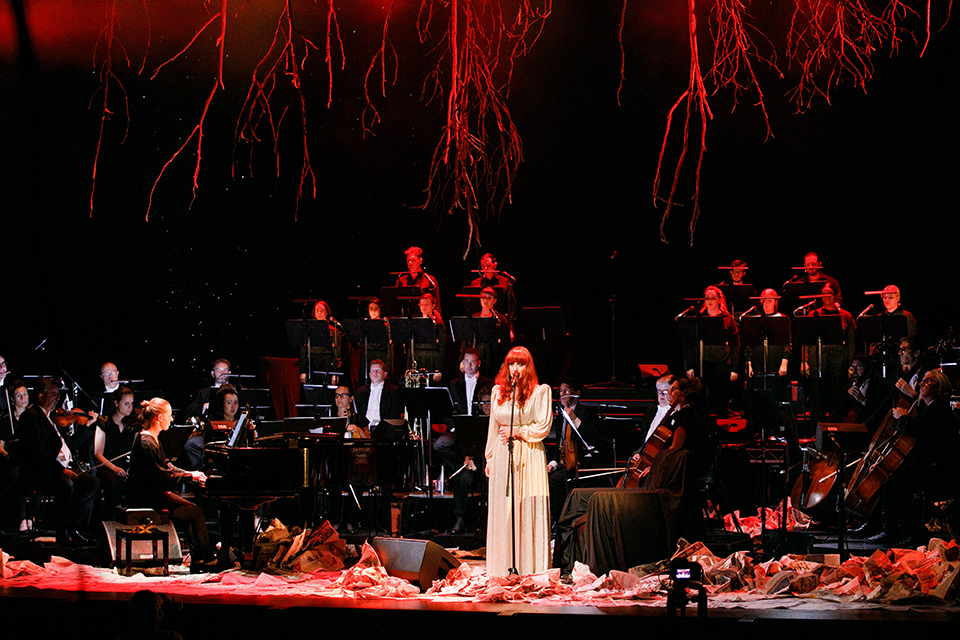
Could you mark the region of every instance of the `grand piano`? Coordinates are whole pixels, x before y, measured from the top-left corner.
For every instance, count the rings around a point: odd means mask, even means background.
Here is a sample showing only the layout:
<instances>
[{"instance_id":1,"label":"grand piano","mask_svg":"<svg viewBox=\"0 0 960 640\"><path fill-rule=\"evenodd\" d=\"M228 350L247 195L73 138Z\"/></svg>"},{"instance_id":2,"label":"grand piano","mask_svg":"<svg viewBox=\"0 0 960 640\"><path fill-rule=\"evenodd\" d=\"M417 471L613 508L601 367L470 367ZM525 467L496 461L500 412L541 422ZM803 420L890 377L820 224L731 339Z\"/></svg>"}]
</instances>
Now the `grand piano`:
<instances>
[{"instance_id":1,"label":"grand piano","mask_svg":"<svg viewBox=\"0 0 960 640\"><path fill-rule=\"evenodd\" d=\"M227 441L210 443L204 448L212 470L208 475L206 490L208 496L236 506L241 510L242 536L245 559L251 556L254 536L254 513L259 506L280 498L293 497L300 489L330 486L337 490L346 485L392 487L410 487L413 477L414 443L410 441L388 441L344 438L341 433L312 433L307 430L279 433L255 439L247 446L239 446L243 441L250 420L244 411ZM225 524L230 519L221 517L221 527L229 529ZM223 544L221 554L227 553L229 545ZM223 533L224 539L229 537L229 531Z\"/></svg>"}]
</instances>

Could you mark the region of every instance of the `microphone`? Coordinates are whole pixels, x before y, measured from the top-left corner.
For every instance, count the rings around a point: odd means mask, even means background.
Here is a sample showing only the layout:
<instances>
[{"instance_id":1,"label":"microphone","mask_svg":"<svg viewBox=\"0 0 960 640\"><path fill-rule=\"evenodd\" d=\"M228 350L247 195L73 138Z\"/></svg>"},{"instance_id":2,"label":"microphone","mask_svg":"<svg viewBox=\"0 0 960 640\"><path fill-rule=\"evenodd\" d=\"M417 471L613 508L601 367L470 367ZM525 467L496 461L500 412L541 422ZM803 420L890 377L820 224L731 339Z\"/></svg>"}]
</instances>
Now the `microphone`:
<instances>
[{"instance_id":1,"label":"microphone","mask_svg":"<svg viewBox=\"0 0 960 640\"><path fill-rule=\"evenodd\" d=\"M519 376L519 372L514 371L511 375L511 382L513 386L515 386L518 380Z\"/></svg>"},{"instance_id":2,"label":"microphone","mask_svg":"<svg viewBox=\"0 0 960 640\"><path fill-rule=\"evenodd\" d=\"M679 314L675 317L675 320L679 321L679 318L684 316L691 311L695 310L696 309L696 305L691 305L690 307Z\"/></svg>"},{"instance_id":3,"label":"microphone","mask_svg":"<svg viewBox=\"0 0 960 640\"><path fill-rule=\"evenodd\" d=\"M749 309L740 315L739 318L740 322L746 316L757 309L757 308L756 304Z\"/></svg>"},{"instance_id":4,"label":"microphone","mask_svg":"<svg viewBox=\"0 0 960 640\"><path fill-rule=\"evenodd\" d=\"M858 316L858 319L863 317L873 309L875 305L874 303L870 303L868 307L863 310Z\"/></svg>"},{"instance_id":5,"label":"microphone","mask_svg":"<svg viewBox=\"0 0 960 640\"><path fill-rule=\"evenodd\" d=\"M501 270L498 273L506 278L512 282L510 283L515 283L517 279L505 271Z\"/></svg>"},{"instance_id":6,"label":"microphone","mask_svg":"<svg viewBox=\"0 0 960 640\"><path fill-rule=\"evenodd\" d=\"M40 350L41 350L47 341L47 339L44 339L36 348L35 346L35 351Z\"/></svg>"}]
</instances>

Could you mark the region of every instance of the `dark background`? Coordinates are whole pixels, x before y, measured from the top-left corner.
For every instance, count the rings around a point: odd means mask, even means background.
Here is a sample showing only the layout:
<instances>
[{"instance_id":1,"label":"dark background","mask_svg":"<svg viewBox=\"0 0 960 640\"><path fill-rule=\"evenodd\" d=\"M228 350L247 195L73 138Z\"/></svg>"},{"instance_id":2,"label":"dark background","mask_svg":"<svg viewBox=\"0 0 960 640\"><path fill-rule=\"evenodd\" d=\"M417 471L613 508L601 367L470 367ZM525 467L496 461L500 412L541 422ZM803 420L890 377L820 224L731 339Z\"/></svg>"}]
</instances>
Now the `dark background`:
<instances>
[{"instance_id":1,"label":"dark background","mask_svg":"<svg viewBox=\"0 0 960 640\"><path fill-rule=\"evenodd\" d=\"M712 96L700 204L703 211L691 247L686 230L696 149L691 147L667 244L659 240L660 209L653 208L651 188L668 109L686 86L689 67L684 2L629 2L624 33L626 79L618 106L620 2L585 0L557 2L532 53L517 62L508 103L522 138L524 156L509 205L481 225L481 245L462 260L467 234L463 215L421 208L431 155L445 121L441 103L419 100L424 77L438 60L431 46L418 43L415 27L417 1L398 1L389 31L398 56L399 79L376 104L383 120L372 135L362 136L363 76L382 36L384 1L335 2L347 58L342 72L334 55L333 104L325 109L328 80L322 51L312 51L303 71L310 147L318 197L305 197L294 220L302 136L294 111L281 129L279 178L272 172L269 144L256 146L253 175L230 177L234 130L253 67L269 46L281 3L248 3L228 24L225 88L215 95L208 118L196 201L189 207L194 144L168 169L156 192L149 222L145 221L148 193L162 166L196 123L213 79L216 31L205 32L185 55L148 80L156 67L183 47L209 16L200 1L150 2L150 50L140 2L120 2L121 40L132 63L129 70L117 49L114 69L129 98L130 132L123 145L124 106L113 83L92 219L89 212L90 182L99 118L98 73L93 61L103 2L27 1L36 66L16 57L10 2L0 3L0 105L3 327L0 348L15 375L56 371L46 355L33 350L41 341L81 383L95 388L100 363L116 362L123 377L145 378L178 404L205 381L213 357L229 357L235 373L255 373L258 355L289 356L283 321L301 314L293 298L323 296L338 318L357 317L350 295L373 295L405 267L403 250L412 244L424 248L426 269L440 280L445 318L458 308L453 297L472 277L480 254L490 250L516 279L520 306L561 304L569 311L574 371L588 383L611 378L611 296L616 295L616 377L630 381L639 362L679 364L674 317L690 298L726 275L716 268L738 257L750 262L749 282L778 289L811 249L819 252L826 272L841 281L846 308L856 315L870 301L862 293L896 282L927 340L937 340L956 319L957 45L955 20L939 31L947 9L935 3L933 38L924 56L909 37L894 58L885 46L874 55L875 77L863 91L846 78L802 115L784 96L798 77L781 58L785 79L757 65L775 138L768 140L754 93L740 94L738 108L726 88ZM781 50L788 3L753 3L760 22ZM294 2L298 24L322 49L325 15L313 3ZM712 54L705 3L701 2L700 47L704 71ZM676 158L681 120L676 120L668 156ZM922 18L908 15L904 23L923 34ZM431 34L442 37L442 19Z\"/></svg>"}]
</instances>

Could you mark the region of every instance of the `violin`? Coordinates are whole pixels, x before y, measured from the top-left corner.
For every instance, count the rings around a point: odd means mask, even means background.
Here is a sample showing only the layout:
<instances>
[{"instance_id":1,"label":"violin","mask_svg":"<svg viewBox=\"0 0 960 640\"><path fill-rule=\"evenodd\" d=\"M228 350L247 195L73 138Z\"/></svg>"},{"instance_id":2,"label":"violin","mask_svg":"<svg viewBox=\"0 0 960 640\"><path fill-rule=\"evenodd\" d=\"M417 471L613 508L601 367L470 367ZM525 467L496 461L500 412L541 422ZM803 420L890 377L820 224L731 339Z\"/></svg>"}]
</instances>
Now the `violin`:
<instances>
[{"instance_id":1,"label":"violin","mask_svg":"<svg viewBox=\"0 0 960 640\"><path fill-rule=\"evenodd\" d=\"M128 429L139 430L144 426L143 417L143 407L135 407L130 415L122 417L121 424Z\"/></svg>"},{"instance_id":2,"label":"violin","mask_svg":"<svg viewBox=\"0 0 960 640\"><path fill-rule=\"evenodd\" d=\"M79 409L68 410L60 408L50 413L50 417L57 426L61 428L65 428L73 425L86 426L91 419L87 413Z\"/></svg>"},{"instance_id":3,"label":"violin","mask_svg":"<svg viewBox=\"0 0 960 640\"><path fill-rule=\"evenodd\" d=\"M578 468L578 458L577 445L573 438L573 432L574 428L571 419L566 413L562 404L559 409L560 414L563 419L564 435L561 441L561 449L563 454L565 470L575 472Z\"/></svg>"}]
</instances>

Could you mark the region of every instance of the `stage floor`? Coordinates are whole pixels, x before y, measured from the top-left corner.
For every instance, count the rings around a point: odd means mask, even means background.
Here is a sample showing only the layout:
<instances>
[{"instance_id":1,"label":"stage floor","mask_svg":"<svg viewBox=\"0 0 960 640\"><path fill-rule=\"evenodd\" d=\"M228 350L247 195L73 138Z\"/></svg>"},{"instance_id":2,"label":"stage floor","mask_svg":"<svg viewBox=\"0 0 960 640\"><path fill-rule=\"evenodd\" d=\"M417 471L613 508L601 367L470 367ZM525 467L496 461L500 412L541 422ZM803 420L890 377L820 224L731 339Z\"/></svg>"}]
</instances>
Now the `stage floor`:
<instances>
[{"instance_id":1,"label":"stage floor","mask_svg":"<svg viewBox=\"0 0 960 640\"><path fill-rule=\"evenodd\" d=\"M73 637L112 637L126 629L126 604L132 594L145 588L165 595L170 601L164 627L193 638L233 631L246 637L316 637L332 630L422 638L481 637L518 630L591 636L659 630L675 634L711 625L711 636L740 637L746 632L808 637L827 630L872 638L890 638L930 631L942 633L946 625L960 623L960 606L928 596L908 597L897 603L826 597L757 594L743 590L709 596L706 621L700 620L694 604L688 607L684 621L668 615L666 596L642 590L623 573L589 585L581 580L576 586L558 582L559 572L524 578L520 585L505 585L503 589L470 589L486 582L483 560L464 560L463 580L443 593L418 593L409 583L393 577L366 579L380 568L378 564L365 574L350 570L284 577L235 569L218 574L191 574L181 565L174 566L170 576L121 576L111 569L91 567L55 557L43 566L9 562L6 568L19 570L20 576L0 580L0 609L4 620L30 620L30 628L46 634L68 629Z\"/></svg>"}]
</instances>

